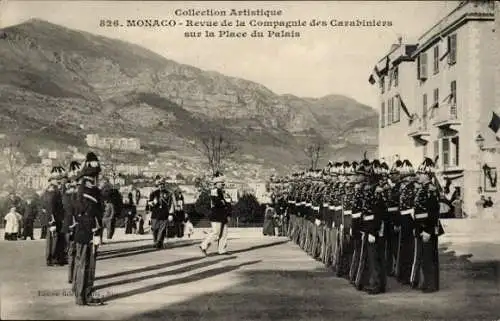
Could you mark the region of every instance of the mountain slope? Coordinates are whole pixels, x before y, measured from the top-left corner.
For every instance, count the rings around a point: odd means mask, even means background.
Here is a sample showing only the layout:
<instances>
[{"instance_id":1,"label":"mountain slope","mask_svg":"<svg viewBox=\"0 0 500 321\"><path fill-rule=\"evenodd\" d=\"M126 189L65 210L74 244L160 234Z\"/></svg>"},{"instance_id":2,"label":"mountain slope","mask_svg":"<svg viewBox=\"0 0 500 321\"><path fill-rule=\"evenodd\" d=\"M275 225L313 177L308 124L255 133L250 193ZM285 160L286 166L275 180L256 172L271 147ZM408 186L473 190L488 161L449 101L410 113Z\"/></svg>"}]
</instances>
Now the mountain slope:
<instances>
[{"instance_id":1,"label":"mountain slope","mask_svg":"<svg viewBox=\"0 0 500 321\"><path fill-rule=\"evenodd\" d=\"M362 156L364 149L372 151L376 144L377 130L377 114L373 109L344 96L332 95L320 98L302 98L291 95L278 95L260 84L177 63L136 45L70 29L39 20L31 20L25 23L4 29L0 38L0 125L11 129L15 121L24 129L46 126L50 129L35 134L49 141L82 146L85 133L117 134L139 137L145 146L161 150L176 150L180 153L194 153L192 142L199 128L223 122L229 130L229 134L243 146L239 156L250 154L258 158L270 159L269 165L297 163L303 159L302 151L306 140L314 135L328 142L328 156L342 157L342 149L356 148Z\"/></svg>"}]
</instances>

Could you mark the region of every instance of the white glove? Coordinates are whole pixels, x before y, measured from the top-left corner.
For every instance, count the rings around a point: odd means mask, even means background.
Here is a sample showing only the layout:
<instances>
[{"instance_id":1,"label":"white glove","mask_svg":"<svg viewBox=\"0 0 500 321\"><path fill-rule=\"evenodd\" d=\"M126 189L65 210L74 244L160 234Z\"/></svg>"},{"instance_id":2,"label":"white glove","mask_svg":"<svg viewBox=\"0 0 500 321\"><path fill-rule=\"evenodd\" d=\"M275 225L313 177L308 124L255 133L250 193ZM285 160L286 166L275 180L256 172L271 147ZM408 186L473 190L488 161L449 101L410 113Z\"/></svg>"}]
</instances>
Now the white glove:
<instances>
[{"instance_id":1,"label":"white glove","mask_svg":"<svg viewBox=\"0 0 500 321\"><path fill-rule=\"evenodd\" d=\"M320 226L321 225L321 221L318 219L316 219L315 222L316 226Z\"/></svg>"},{"instance_id":2,"label":"white glove","mask_svg":"<svg viewBox=\"0 0 500 321\"><path fill-rule=\"evenodd\" d=\"M394 226L394 231L396 232L400 232L400 227L398 226Z\"/></svg>"},{"instance_id":3,"label":"white glove","mask_svg":"<svg viewBox=\"0 0 500 321\"><path fill-rule=\"evenodd\" d=\"M350 228L349 231L350 236L354 235L352 233L352 228Z\"/></svg>"},{"instance_id":4,"label":"white glove","mask_svg":"<svg viewBox=\"0 0 500 321\"><path fill-rule=\"evenodd\" d=\"M173 216L171 215L168 216L168 221L171 222L173 221Z\"/></svg>"},{"instance_id":5,"label":"white glove","mask_svg":"<svg viewBox=\"0 0 500 321\"><path fill-rule=\"evenodd\" d=\"M99 246L101 243L101 237L99 236L94 236L92 241L94 246Z\"/></svg>"},{"instance_id":6,"label":"white glove","mask_svg":"<svg viewBox=\"0 0 500 321\"><path fill-rule=\"evenodd\" d=\"M50 226L49 229L50 232L56 232L57 229L56 226Z\"/></svg>"},{"instance_id":7,"label":"white glove","mask_svg":"<svg viewBox=\"0 0 500 321\"><path fill-rule=\"evenodd\" d=\"M424 232L421 233L422 238L424 242L428 242L430 239L430 234L429 234L424 231Z\"/></svg>"},{"instance_id":8,"label":"white glove","mask_svg":"<svg viewBox=\"0 0 500 321\"><path fill-rule=\"evenodd\" d=\"M375 236L374 236L370 234L368 234L368 242L370 243L374 243L376 239Z\"/></svg>"}]
</instances>

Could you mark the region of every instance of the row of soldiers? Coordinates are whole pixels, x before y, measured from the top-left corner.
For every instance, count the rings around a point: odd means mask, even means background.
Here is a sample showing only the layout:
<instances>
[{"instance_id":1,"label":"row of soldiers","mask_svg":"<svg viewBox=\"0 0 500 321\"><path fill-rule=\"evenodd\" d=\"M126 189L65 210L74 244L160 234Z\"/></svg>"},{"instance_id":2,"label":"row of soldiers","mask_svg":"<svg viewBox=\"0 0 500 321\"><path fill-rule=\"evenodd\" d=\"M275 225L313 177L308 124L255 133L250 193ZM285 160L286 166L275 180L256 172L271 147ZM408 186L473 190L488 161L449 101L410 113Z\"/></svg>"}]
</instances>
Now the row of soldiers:
<instances>
[{"instance_id":1,"label":"row of soldiers","mask_svg":"<svg viewBox=\"0 0 500 321\"><path fill-rule=\"evenodd\" d=\"M421 290L426 293L439 291L438 237L444 233L439 219L440 199L439 186L433 173L434 162L427 157L416 171L408 160L397 160L390 169L386 162L364 160L360 162L329 163L324 170L295 173L290 178L273 179L276 209L285 211L289 219L287 233L289 237L311 256L332 268L338 277L345 277L359 290L372 294L377 294L386 292L387 276L395 276L400 283Z\"/></svg>"},{"instance_id":2,"label":"row of soldiers","mask_svg":"<svg viewBox=\"0 0 500 321\"><path fill-rule=\"evenodd\" d=\"M89 152L83 165L76 161L71 162L68 172L61 166L53 166L49 180L49 185L42 197L42 210L49 218L49 234L46 239L46 261L48 266L59 265L68 265L68 275L67 282L73 284L72 289L78 305L100 305L101 301L93 296L93 285L95 277L95 271L97 252L98 248L102 241L103 196L98 186L98 178L102 168L95 153Z\"/></svg>"}]
</instances>

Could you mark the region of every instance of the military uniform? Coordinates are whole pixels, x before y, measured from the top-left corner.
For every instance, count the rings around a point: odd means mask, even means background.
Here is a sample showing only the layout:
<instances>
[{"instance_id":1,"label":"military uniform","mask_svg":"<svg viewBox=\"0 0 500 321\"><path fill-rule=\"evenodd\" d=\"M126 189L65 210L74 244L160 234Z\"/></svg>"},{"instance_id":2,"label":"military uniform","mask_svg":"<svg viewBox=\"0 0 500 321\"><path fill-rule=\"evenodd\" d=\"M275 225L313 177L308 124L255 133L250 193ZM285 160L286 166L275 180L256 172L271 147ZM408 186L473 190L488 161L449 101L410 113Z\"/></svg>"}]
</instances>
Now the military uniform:
<instances>
[{"instance_id":1,"label":"military uniform","mask_svg":"<svg viewBox=\"0 0 500 321\"><path fill-rule=\"evenodd\" d=\"M415 190L413 171L411 164L406 160L402 163L407 163L401 168L402 173L405 177L400 186L400 194L399 211L400 209L398 244L398 250L395 273L398 281L403 284L409 285L410 281L413 258L415 252L414 245L414 223L412 215L413 211L415 196L414 188Z\"/></svg>"},{"instance_id":2,"label":"military uniform","mask_svg":"<svg viewBox=\"0 0 500 321\"><path fill-rule=\"evenodd\" d=\"M415 228L415 244L416 255L414 255L411 278L411 285L415 288L421 283L421 289L425 292L434 292L439 290L439 265L438 242L438 236L441 234L439 222L439 199L436 186L432 184L428 176L431 170L429 167L434 165L430 159L426 159L422 165L420 177L420 186L416 192L414 212ZM420 280L420 272L422 272L423 280Z\"/></svg>"},{"instance_id":3,"label":"military uniform","mask_svg":"<svg viewBox=\"0 0 500 321\"><path fill-rule=\"evenodd\" d=\"M344 194L342 198L343 209L343 215L341 229L341 241L340 262L338 265L339 269L338 272L339 276L349 278L349 274L350 270L351 262L353 252L351 232L352 224L352 209L354 194L354 186L352 181L348 181L344 186ZM354 168L351 168L350 171L354 171Z\"/></svg>"},{"instance_id":4,"label":"military uniform","mask_svg":"<svg viewBox=\"0 0 500 321\"><path fill-rule=\"evenodd\" d=\"M49 219L48 223L49 229L49 234L46 240L46 262L48 266L55 265L65 265L65 237L62 231L64 216L64 209L62 199L62 192L57 185L56 181L64 179L66 175L64 168L57 166L52 169L51 173L50 184L42 197L43 201L43 205L42 210Z\"/></svg>"},{"instance_id":5,"label":"military uniform","mask_svg":"<svg viewBox=\"0 0 500 321\"><path fill-rule=\"evenodd\" d=\"M80 182L77 193L77 199L75 219L76 223L74 230L75 254L75 264L73 282L73 290L77 305L87 305L101 302L92 297L95 273L98 247L101 243L102 220L104 211L102 201L101 190L96 186L98 176L101 169L99 162L95 154L91 152L87 154L86 160L77 178Z\"/></svg>"},{"instance_id":6,"label":"military uniform","mask_svg":"<svg viewBox=\"0 0 500 321\"><path fill-rule=\"evenodd\" d=\"M184 234L184 220L185 216L184 205L184 197L181 191L179 189L174 192L175 202L174 209L175 207L174 223L175 221L176 235L177 237L182 238Z\"/></svg>"},{"instance_id":7,"label":"military uniform","mask_svg":"<svg viewBox=\"0 0 500 321\"><path fill-rule=\"evenodd\" d=\"M155 179L155 184L156 184L155 188L150 194L146 206L145 210L150 213L150 219L151 231L153 235L153 242L156 246L157 243L158 231L157 227L159 226L156 224L158 212L155 210L154 212L153 209L158 205L154 203L156 198L157 199L160 192L161 186L163 185L163 181L160 176L156 176Z\"/></svg>"},{"instance_id":8,"label":"military uniform","mask_svg":"<svg viewBox=\"0 0 500 321\"><path fill-rule=\"evenodd\" d=\"M355 284L358 270L359 268L360 258L362 250L362 230L361 232L362 217L364 194L364 184L358 180L354 188L354 196L353 194L351 209L352 213L351 218L352 216L351 228L350 233L352 242L353 252L349 274L349 277L352 284Z\"/></svg>"},{"instance_id":9,"label":"military uniform","mask_svg":"<svg viewBox=\"0 0 500 321\"><path fill-rule=\"evenodd\" d=\"M163 187L161 187L153 191L150 195L149 202L149 210L151 211L153 236L155 246L158 250L164 247L164 241L167 234L167 229L169 222L173 223L174 207L175 199L173 193Z\"/></svg>"}]
</instances>

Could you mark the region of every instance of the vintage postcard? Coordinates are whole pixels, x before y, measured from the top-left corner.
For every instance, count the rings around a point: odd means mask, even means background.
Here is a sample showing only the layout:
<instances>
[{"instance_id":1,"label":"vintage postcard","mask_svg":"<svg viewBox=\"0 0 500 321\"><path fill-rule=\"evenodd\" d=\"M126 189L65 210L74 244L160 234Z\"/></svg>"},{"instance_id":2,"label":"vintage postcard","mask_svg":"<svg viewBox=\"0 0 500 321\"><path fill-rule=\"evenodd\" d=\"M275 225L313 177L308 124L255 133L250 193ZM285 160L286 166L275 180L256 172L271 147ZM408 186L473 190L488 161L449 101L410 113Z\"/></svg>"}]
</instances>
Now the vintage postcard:
<instances>
[{"instance_id":1,"label":"vintage postcard","mask_svg":"<svg viewBox=\"0 0 500 321\"><path fill-rule=\"evenodd\" d=\"M500 1L174 1L0 0L0 225L1 319L191 320L500 320L499 294L500 256L500 191L497 186L500 151Z\"/></svg>"}]
</instances>

